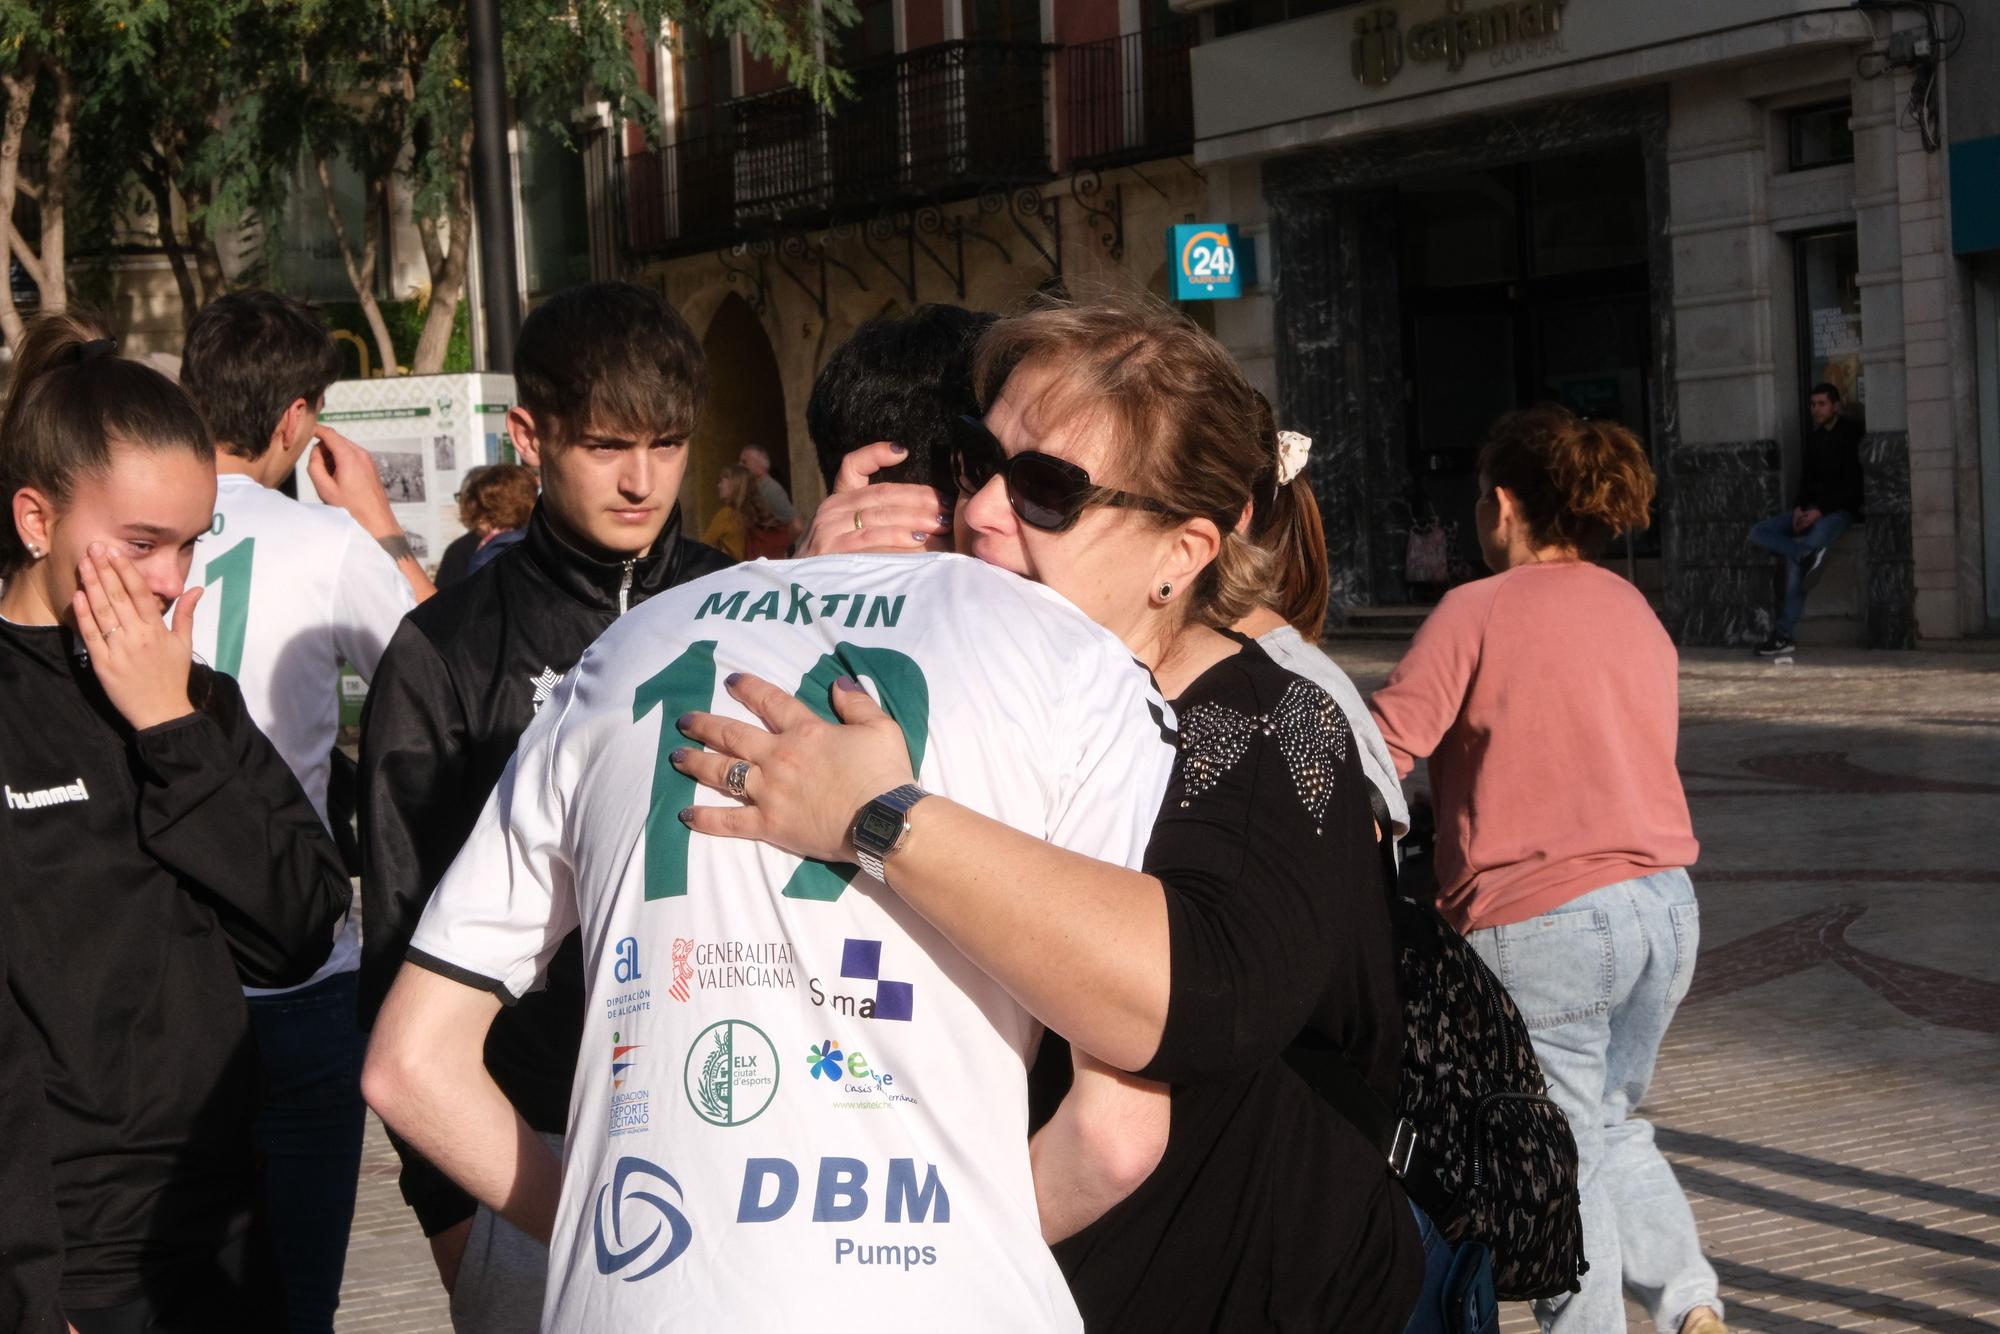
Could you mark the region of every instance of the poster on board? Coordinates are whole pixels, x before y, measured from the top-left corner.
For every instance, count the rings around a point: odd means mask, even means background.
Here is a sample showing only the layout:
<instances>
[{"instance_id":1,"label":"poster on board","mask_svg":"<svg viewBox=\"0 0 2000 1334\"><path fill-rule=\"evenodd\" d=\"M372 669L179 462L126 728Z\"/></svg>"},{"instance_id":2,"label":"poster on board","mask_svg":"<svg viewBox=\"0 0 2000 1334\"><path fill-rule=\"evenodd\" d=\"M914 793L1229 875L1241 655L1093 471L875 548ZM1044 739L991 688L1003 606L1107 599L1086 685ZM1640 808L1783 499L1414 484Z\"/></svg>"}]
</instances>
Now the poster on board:
<instances>
[{"instance_id":1,"label":"poster on board","mask_svg":"<svg viewBox=\"0 0 2000 1334\"><path fill-rule=\"evenodd\" d=\"M462 373L339 381L328 387L320 420L372 452L392 506L420 562L433 573L445 547L464 531L457 519L456 496L465 471L487 463L516 461L505 430L505 415L516 399L513 377L504 374ZM316 503L318 499L301 458L297 491L302 500Z\"/></svg>"}]
</instances>

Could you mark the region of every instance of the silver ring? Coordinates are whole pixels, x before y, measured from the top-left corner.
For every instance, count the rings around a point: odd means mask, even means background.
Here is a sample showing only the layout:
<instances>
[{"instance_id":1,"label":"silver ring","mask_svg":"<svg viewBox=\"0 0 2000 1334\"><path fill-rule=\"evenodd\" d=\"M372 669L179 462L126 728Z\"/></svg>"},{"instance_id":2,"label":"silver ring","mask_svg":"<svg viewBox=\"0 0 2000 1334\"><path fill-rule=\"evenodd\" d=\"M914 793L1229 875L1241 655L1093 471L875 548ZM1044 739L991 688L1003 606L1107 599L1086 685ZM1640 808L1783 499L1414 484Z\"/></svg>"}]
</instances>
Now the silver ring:
<instances>
[{"instance_id":1,"label":"silver ring","mask_svg":"<svg viewBox=\"0 0 2000 1334\"><path fill-rule=\"evenodd\" d=\"M726 771L724 785L729 794L740 801L747 800L746 780L751 767L750 761L737 759Z\"/></svg>"},{"instance_id":2,"label":"silver ring","mask_svg":"<svg viewBox=\"0 0 2000 1334\"><path fill-rule=\"evenodd\" d=\"M121 631L123 627L119 624L114 624L108 628L103 630L103 635L107 638Z\"/></svg>"}]
</instances>

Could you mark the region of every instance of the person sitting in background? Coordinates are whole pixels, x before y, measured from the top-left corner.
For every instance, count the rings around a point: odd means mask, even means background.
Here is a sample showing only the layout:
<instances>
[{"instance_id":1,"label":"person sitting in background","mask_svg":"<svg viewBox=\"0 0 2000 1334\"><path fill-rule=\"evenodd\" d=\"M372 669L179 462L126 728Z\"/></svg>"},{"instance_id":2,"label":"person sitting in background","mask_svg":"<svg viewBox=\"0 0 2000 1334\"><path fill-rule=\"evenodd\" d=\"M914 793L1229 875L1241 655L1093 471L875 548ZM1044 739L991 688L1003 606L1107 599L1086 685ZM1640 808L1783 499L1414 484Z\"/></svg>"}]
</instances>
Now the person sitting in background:
<instances>
[{"instance_id":1,"label":"person sitting in background","mask_svg":"<svg viewBox=\"0 0 2000 1334\"><path fill-rule=\"evenodd\" d=\"M1785 559L1785 590L1772 635L1756 648L1760 655L1773 656L1795 650L1794 634L1808 593L1816 582L1832 545L1862 515L1863 479L1859 448L1863 432L1859 422L1841 413L1841 393L1834 384L1816 384L1809 399L1812 423L1803 442L1800 479L1793 512L1766 517L1751 529L1750 541Z\"/></svg>"},{"instance_id":2,"label":"person sitting in background","mask_svg":"<svg viewBox=\"0 0 2000 1334\"><path fill-rule=\"evenodd\" d=\"M466 576L473 575L506 550L522 541L539 495L537 480L533 470L517 464L499 464L485 468L472 492L471 504L477 529L481 534L480 542L467 562Z\"/></svg>"}]
</instances>

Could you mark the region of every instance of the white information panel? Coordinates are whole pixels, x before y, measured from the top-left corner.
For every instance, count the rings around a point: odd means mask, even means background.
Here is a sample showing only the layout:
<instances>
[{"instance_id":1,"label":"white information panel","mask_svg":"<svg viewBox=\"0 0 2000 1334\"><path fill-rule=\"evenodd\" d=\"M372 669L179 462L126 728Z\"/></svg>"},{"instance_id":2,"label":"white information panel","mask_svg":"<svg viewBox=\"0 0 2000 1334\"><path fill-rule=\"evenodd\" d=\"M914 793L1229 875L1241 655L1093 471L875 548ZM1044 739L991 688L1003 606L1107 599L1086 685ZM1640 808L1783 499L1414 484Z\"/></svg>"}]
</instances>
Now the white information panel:
<instances>
[{"instance_id":1,"label":"white information panel","mask_svg":"<svg viewBox=\"0 0 2000 1334\"><path fill-rule=\"evenodd\" d=\"M421 563L433 571L446 545L463 533L455 498L465 471L484 464L516 461L505 427L505 415L516 399L513 376L503 374L461 373L338 381L328 388L320 420L369 450L375 458L393 508ZM318 500L302 458L298 478L298 496L311 503Z\"/></svg>"}]
</instances>

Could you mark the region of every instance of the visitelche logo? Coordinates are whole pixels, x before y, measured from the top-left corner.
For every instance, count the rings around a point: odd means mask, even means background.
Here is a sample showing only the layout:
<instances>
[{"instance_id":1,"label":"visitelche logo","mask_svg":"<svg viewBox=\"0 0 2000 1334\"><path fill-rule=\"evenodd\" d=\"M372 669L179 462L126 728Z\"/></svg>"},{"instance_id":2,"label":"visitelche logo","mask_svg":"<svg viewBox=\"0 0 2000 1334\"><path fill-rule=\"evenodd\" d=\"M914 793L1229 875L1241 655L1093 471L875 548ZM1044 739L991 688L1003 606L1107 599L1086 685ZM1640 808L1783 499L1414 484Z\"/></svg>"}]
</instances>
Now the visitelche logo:
<instances>
[{"instance_id":1,"label":"visitelche logo","mask_svg":"<svg viewBox=\"0 0 2000 1334\"><path fill-rule=\"evenodd\" d=\"M633 1183L646 1184L647 1177L662 1184L672 1192L675 1201L684 1201L683 1191L675 1179L655 1163L629 1155L618 1160L611 1181L599 1187L593 1221L596 1265L602 1275L620 1274L628 1267L645 1262L636 1272L621 1275L625 1282L638 1282L667 1268L687 1250L693 1230L684 1214L657 1189L632 1189ZM635 1216L631 1233L640 1239L626 1245L627 1216Z\"/></svg>"},{"instance_id":2,"label":"visitelche logo","mask_svg":"<svg viewBox=\"0 0 2000 1334\"><path fill-rule=\"evenodd\" d=\"M4 795L9 809L28 810L63 804L86 802L91 799L84 781L80 776L71 783L17 793L10 785L4 786Z\"/></svg>"},{"instance_id":3,"label":"visitelche logo","mask_svg":"<svg viewBox=\"0 0 2000 1334\"><path fill-rule=\"evenodd\" d=\"M812 1080L823 1081L844 1096L833 1103L834 1107L847 1110L886 1110L891 1103L918 1104L907 1085L899 1087L896 1076L887 1070L875 1068L864 1053L851 1046L844 1048L836 1040L829 1038L809 1047L808 1060Z\"/></svg>"},{"instance_id":4,"label":"visitelche logo","mask_svg":"<svg viewBox=\"0 0 2000 1334\"><path fill-rule=\"evenodd\" d=\"M766 1110L775 1097L780 1077L779 1060L775 1045L761 1029L743 1020L722 1020L703 1030L691 1045L684 1063L684 1091L691 1109L708 1124L725 1127L746 1124Z\"/></svg>"}]
</instances>

